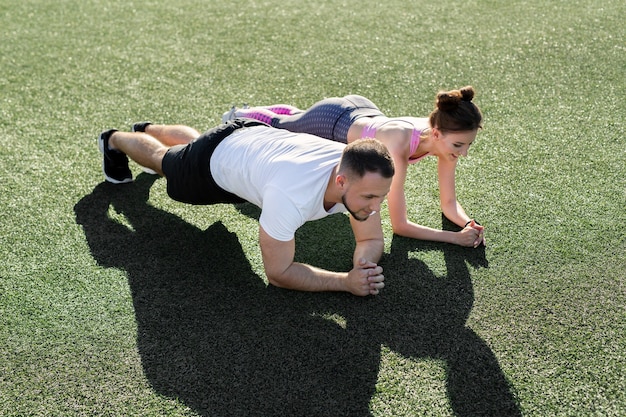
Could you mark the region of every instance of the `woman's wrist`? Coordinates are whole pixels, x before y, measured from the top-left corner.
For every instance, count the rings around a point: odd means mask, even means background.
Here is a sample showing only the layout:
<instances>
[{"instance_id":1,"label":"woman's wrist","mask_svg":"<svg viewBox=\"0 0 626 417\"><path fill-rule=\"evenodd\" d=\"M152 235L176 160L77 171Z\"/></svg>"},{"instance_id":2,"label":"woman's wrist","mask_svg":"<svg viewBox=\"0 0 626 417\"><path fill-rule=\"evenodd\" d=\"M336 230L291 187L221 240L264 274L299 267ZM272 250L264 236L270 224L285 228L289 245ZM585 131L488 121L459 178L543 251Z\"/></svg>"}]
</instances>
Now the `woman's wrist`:
<instances>
[{"instance_id":1,"label":"woman's wrist","mask_svg":"<svg viewBox=\"0 0 626 417\"><path fill-rule=\"evenodd\" d=\"M471 222L474 221L475 224L480 225L480 223L474 219L470 219L464 226L464 228L468 226L468 224L469 226Z\"/></svg>"}]
</instances>

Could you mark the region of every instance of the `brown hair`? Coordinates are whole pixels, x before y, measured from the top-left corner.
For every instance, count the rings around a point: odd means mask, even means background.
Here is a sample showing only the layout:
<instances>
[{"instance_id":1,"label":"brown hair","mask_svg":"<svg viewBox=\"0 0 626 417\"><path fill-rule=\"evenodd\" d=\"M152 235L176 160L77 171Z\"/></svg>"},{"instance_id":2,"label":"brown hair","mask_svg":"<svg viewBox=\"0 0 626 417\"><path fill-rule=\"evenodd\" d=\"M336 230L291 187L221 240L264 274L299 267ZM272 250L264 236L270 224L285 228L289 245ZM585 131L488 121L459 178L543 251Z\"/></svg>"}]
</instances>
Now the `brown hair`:
<instances>
[{"instance_id":1,"label":"brown hair","mask_svg":"<svg viewBox=\"0 0 626 417\"><path fill-rule=\"evenodd\" d=\"M367 173L377 173L386 178L392 178L395 172L393 161L386 146L376 139L361 139L348 144L344 150L342 156L340 163L339 170L344 172L348 176L354 176L361 178Z\"/></svg>"},{"instance_id":2,"label":"brown hair","mask_svg":"<svg viewBox=\"0 0 626 417\"><path fill-rule=\"evenodd\" d=\"M472 86L467 86L460 89L448 91L439 92L436 97L436 109L430 114L429 118L430 126L438 128L441 132L450 131L469 131L481 128L482 116L481 111L472 101L475 92Z\"/></svg>"}]
</instances>

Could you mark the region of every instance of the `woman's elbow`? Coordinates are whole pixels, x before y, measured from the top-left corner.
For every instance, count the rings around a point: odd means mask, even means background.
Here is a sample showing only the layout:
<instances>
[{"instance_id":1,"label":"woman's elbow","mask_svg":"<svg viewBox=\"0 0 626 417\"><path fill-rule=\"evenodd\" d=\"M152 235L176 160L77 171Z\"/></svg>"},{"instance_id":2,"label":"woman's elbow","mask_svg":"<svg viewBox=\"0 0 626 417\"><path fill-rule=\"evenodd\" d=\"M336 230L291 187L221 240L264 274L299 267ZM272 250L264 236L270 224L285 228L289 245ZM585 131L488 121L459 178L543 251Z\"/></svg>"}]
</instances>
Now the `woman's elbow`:
<instances>
[{"instance_id":1,"label":"woman's elbow","mask_svg":"<svg viewBox=\"0 0 626 417\"><path fill-rule=\"evenodd\" d=\"M392 228L392 232L396 235L401 236L407 236L410 232L411 227L410 226L408 221L407 220L397 221L393 221L393 219L392 218L391 224Z\"/></svg>"}]
</instances>

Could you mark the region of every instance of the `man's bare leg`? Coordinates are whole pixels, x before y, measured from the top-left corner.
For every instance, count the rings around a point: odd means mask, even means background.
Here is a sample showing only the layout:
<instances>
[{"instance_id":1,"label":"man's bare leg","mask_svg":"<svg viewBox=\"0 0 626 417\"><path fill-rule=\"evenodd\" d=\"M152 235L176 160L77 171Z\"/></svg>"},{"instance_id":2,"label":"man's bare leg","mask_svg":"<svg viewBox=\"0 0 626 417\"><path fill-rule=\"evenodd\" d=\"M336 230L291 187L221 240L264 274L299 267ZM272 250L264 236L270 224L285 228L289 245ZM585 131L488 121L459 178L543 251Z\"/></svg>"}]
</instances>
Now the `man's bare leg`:
<instances>
[{"instance_id":1,"label":"man's bare leg","mask_svg":"<svg viewBox=\"0 0 626 417\"><path fill-rule=\"evenodd\" d=\"M142 166L151 169L163 177L162 166L162 159L169 148L154 137L146 133L140 132L125 132L115 131L110 136L108 142L109 148L115 150L122 152L135 162Z\"/></svg>"},{"instance_id":2,"label":"man's bare leg","mask_svg":"<svg viewBox=\"0 0 626 417\"><path fill-rule=\"evenodd\" d=\"M148 124L145 128L144 132L155 138L163 144L169 147L176 145L185 145L200 136L200 133L196 130L188 126L180 125L170 125Z\"/></svg>"}]
</instances>

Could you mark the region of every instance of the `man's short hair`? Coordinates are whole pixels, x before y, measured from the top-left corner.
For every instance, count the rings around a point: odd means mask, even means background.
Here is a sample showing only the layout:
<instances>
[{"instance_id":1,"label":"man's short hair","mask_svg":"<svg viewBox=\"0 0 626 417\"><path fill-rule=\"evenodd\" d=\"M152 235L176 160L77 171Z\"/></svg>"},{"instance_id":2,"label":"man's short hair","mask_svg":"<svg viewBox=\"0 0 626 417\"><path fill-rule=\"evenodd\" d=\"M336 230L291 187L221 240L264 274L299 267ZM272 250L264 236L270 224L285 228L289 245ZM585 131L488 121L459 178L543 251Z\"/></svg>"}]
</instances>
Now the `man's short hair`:
<instances>
[{"instance_id":1,"label":"man's short hair","mask_svg":"<svg viewBox=\"0 0 626 417\"><path fill-rule=\"evenodd\" d=\"M339 166L339 171L345 174L348 178L353 177L362 178L367 173L377 173L386 178L392 178L395 172L393 161L386 146L376 139L361 139L348 144L344 150Z\"/></svg>"}]
</instances>

